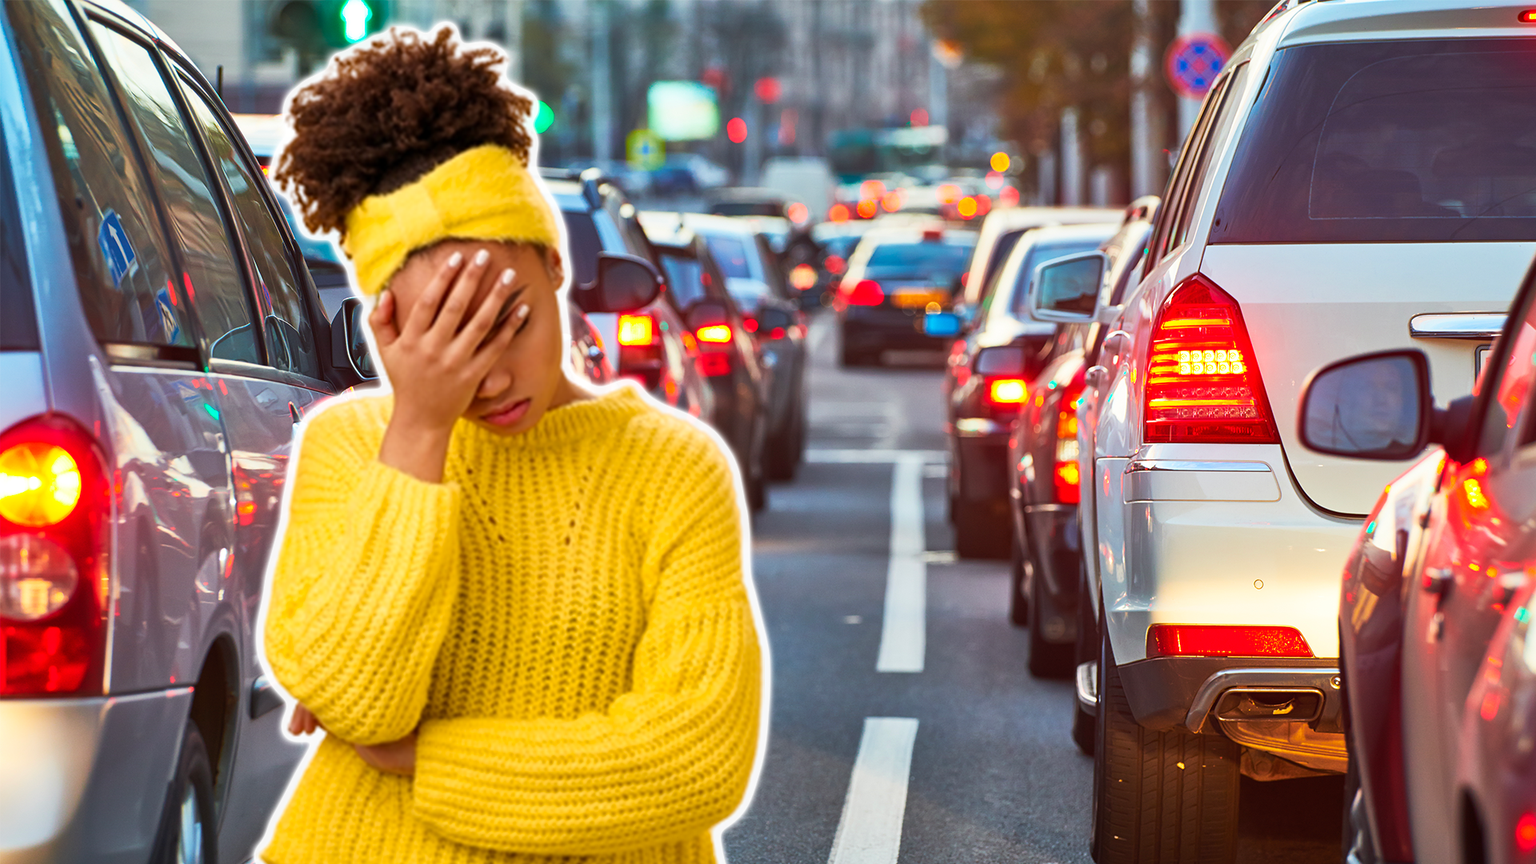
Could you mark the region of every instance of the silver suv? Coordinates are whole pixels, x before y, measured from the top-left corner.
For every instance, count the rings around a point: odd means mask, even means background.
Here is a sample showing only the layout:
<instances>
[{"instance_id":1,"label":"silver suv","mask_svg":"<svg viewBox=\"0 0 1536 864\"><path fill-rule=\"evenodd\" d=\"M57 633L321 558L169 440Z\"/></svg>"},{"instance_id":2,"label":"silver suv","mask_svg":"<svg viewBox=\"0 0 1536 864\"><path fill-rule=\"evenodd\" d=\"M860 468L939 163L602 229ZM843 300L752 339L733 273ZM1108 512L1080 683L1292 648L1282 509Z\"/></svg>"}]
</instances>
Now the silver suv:
<instances>
[{"instance_id":1,"label":"silver suv","mask_svg":"<svg viewBox=\"0 0 1536 864\"><path fill-rule=\"evenodd\" d=\"M207 83L157 28L121 4L49 1L0 6L0 402L0 862L242 861L248 859L304 750L280 731L281 700L261 673L254 628L294 425L319 399L362 382L355 300L328 324L297 245L257 164Z\"/></svg>"}]
</instances>

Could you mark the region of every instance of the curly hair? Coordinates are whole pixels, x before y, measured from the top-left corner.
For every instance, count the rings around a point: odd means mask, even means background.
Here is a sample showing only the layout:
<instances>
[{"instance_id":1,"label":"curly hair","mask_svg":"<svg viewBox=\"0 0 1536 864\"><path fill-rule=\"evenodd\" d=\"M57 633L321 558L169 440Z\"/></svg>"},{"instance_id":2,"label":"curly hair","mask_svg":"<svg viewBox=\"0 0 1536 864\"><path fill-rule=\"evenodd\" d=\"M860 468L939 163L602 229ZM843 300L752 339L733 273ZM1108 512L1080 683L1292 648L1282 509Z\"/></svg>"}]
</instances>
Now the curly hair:
<instances>
[{"instance_id":1,"label":"curly hair","mask_svg":"<svg viewBox=\"0 0 1536 864\"><path fill-rule=\"evenodd\" d=\"M286 110L295 134L278 157L272 176L291 193L310 232L337 231L345 235L345 216L367 196L391 192L410 183L459 153L484 143L505 146L527 164L533 140L528 123L534 100L506 85L502 73L507 57L492 46L465 47L453 27L444 25L430 33L399 27L335 57L325 72L291 94Z\"/></svg>"}]
</instances>

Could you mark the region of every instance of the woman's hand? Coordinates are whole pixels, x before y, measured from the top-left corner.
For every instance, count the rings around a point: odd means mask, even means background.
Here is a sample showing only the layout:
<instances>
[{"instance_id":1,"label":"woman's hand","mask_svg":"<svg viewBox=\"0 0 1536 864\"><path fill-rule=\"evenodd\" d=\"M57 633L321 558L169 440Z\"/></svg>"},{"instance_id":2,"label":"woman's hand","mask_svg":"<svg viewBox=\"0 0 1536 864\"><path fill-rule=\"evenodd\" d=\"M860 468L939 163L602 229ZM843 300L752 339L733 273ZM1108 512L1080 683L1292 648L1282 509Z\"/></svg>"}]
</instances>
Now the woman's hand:
<instances>
[{"instance_id":1,"label":"woman's hand","mask_svg":"<svg viewBox=\"0 0 1536 864\"><path fill-rule=\"evenodd\" d=\"M301 704L297 704L294 709L288 725L289 733L296 736L312 734L318 729L326 728L311 711Z\"/></svg>"},{"instance_id":2,"label":"woman's hand","mask_svg":"<svg viewBox=\"0 0 1536 864\"><path fill-rule=\"evenodd\" d=\"M405 737L389 743L374 746L352 745L360 757L370 766L381 772L413 777L416 758L416 734L413 732Z\"/></svg>"},{"instance_id":3,"label":"woman's hand","mask_svg":"<svg viewBox=\"0 0 1536 864\"><path fill-rule=\"evenodd\" d=\"M400 303L393 290L385 291L369 319L394 393L394 410L380 449L380 461L432 483L441 481L443 464L454 423L467 410L495 361L505 352L529 308L525 302L503 317L503 307L512 295L515 273L509 268L494 276L488 269L490 254L482 248L468 262L456 251L433 276L400 321ZM496 280L478 309L465 321L471 302L489 278Z\"/></svg>"}]
</instances>

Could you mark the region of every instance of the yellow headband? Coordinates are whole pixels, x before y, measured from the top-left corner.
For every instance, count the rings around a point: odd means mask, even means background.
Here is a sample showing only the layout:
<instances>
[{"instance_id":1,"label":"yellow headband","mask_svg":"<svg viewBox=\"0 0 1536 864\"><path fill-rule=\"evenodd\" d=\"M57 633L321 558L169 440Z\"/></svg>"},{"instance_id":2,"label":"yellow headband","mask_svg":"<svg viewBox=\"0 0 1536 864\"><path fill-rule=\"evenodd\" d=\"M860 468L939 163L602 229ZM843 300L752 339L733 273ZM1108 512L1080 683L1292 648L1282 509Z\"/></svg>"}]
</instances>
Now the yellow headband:
<instances>
[{"instance_id":1,"label":"yellow headband","mask_svg":"<svg viewBox=\"0 0 1536 864\"><path fill-rule=\"evenodd\" d=\"M449 238L530 243L558 248L558 230L548 200L527 167L509 149L496 145L481 145L454 156L414 182L391 193L367 197L347 215L343 247L354 262L360 289L366 295L378 295L412 252Z\"/></svg>"}]
</instances>

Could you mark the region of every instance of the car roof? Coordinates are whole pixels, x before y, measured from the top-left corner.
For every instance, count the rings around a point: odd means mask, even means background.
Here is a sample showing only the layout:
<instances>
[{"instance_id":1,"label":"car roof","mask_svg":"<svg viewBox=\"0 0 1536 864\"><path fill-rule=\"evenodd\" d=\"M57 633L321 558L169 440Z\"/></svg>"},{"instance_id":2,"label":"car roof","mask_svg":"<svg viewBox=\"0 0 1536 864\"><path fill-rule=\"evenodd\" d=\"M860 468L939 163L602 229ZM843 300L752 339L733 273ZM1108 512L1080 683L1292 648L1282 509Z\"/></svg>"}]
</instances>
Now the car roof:
<instances>
[{"instance_id":1,"label":"car roof","mask_svg":"<svg viewBox=\"0 0 1536 864\"><path fill-rule=\"evenodd\" d=\"M929 231L938 230L942 232L942 242L960 245L974 245L977 235L973 230L948 227L941 224L935 224L927 228L906 227L870 230L861 238L861 244L868 244L872 246L886 244L919 244L925 242Z\"/></svg>"},{"instance_id":2,"label":"car roof","mask_svg":"<svg viewBox=\"0 0 1536 864\"><path fill-rule=\"evenodd\" d=\"M679 213L684 225L702 233L730 233L745 237L755 236L758 232L753 225L735 218L710 214L688 213Z\"/></svg>"},{"instance_id":3,"label":"car roof","mask_svg":"<svg viewBox=\"0 0 1536 864\"><path fill-rule=\"evenodd\" d=\"M1124 218L1125 209L1121 207L1015 207L994 210L988 214L985 226L988 230L1008 230L1058 224L1076 223L1119 222ZM990 223L995 223L997 228L993 229Z\"/></svg>"},{"instance_id":4,"label":"car roof","mask_svg":"<svg viewBox=\"0 0 1536 864\"><path fill-rule=\"evenodd\" d=\"M1250 39L1272 26L1284 27L1276 43L1277 48L1321 42L1500 37L1536 37L1536 27L1519 22L1518 14L1531 8L1531 3L1492 2L1474 5L1464 0L1332 0L1328 2L1301 3L1261 23Z\"/></svg>"},{"instance_id":5,"label":"car roof","mask_svg":"<svg viewBox=\"0 0 1536 864\"><path fill-rule=\"evenodd\" d=\"M1105 240L1113 236L1120 230L1122 223L1103 223L1045 226L1029 230L1019 241L1020 246L1077 240L1096 239Z\"/></svg>"}]
</instances>

